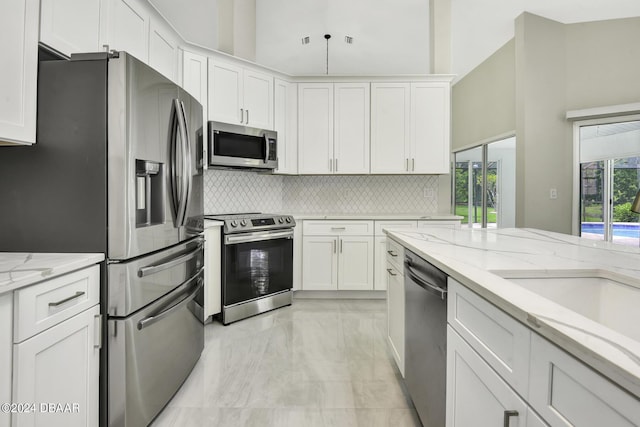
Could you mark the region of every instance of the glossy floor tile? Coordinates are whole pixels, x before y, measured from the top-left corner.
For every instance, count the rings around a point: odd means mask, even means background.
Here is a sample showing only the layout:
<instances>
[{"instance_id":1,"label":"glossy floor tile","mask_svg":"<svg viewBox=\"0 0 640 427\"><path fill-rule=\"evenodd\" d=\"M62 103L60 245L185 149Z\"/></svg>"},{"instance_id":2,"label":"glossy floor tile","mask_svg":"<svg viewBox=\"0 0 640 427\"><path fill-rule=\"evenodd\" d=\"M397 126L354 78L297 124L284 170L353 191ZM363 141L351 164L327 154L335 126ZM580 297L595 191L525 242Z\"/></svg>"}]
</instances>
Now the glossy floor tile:
<instances>
[{"instance_id":1,"label":"glossy floor tile","mask_svg":"<svg viewBox=\"0 0 640 427\"><path fill-rule=\"evenodd\" d=\"M292 305L226 326L216 322L205 325L205 347L201 357L190 376L154 423L154 427L178 426L185 427L213 426L308 427L354 427L421 426L416 413L407 397L401 378L386 344L386 300L324 300L296 299Z\"/></svg>"}]
</instances>

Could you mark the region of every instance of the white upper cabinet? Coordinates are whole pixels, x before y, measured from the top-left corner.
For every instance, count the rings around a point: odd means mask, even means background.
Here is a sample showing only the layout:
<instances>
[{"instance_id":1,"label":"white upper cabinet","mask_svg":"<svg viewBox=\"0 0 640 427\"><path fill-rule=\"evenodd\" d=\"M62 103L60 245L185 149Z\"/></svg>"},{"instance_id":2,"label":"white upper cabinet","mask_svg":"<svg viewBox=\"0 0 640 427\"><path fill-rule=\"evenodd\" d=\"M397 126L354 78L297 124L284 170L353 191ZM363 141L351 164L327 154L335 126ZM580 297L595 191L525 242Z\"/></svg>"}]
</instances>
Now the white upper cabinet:
<instances>
[{"instance_id":1,"label":"white upper cabinet","mask_svg":"<svg viewBox=\"0 0 640 427\"><path fill-rule=\"evenodd\" d=\"M277 133L278 167L275 172L281 174L298 174L297 155L297 128L297 106L298 102L297 95L297 84L282 80L274 79L274 129Z\"/></svg>"},{"instance_id":2,"label":"white upper cabinet","mask_svg":"<svg viewBox=\"0 0 640 427\"><path fill-rule=\"evenodd\" d=\"M410 83L372 83L371 88L371 173L386 174L407 173L409 165L410 133Z\"/></svg>"},{"instance_id":3,"label":"white upper cabinet","mask_svg":"<svg viewBox=\"0 0 640 427\"><path fill-rule=\"evenodd\" d=\"M334 89L334 173L345 174L369 174L370 120L370 92L369 83L335 83Z\"/></svg>"},{"instance_id":4,"label":"white upper cabinet","mask_svg":"<svg viewBox=\"0 0 640 427\"><path fill-rule=\"evenodd\" d=\"M450 172L449 160L450 144L450 90L449 83L433 82L411 83L411 139L411 173L436 173L445 174Z\"/></svg>"},{"instance_id":5,"label":"white upper cabinet","mask_svg":"<svg viewBox=\"0 0 640 427\"><path fill-rule=\"evenodd\" d=\"M36 127L37 79L38 54L37 50L39 19L39 2L35 0L0 1L0 51L3 59L0 74L0 144L6 143L31 144L35 143Z\"/></svg>"},{"instance_id":6,"label":"white upper cabinet","mask_svg":"<svg viewBox=\"0 0 640 427\"><path fill-rule=\"evenodd\" d=\"M333 128L333 109L334 105L333 98L333 83L299 83L298 88L298 169L300 174L333 174L333 139L334 135Z\"/></svg>"},{"instance_id":7,"label":"white upper cabinet","mask_svg":"<svg viewBox=\"0 0 640 427\"><path fill-rule=\"evenodd\" d=\"M108 44L110 49L127 52L143 62L148 63L149 41L150 11L147 4L141 0L103 0L104 19L106 24L107 34L103 40L103 44Z\"/></svg>"},{"instance_id":8,"label":"white upper cabinet","mask_svg":"<svg viewBox=\"0 0 640 427\"><path fill-rule=\"evenodd\" d=\"M298 87L298 114L299 174L369 174L369 83L301 83Z\"/></svg>"},{"instance_id":9,"label":"white upper cabinet","mask_svg":"<svg viewBox=\"0 0 640 427\"><path fill-rule=\"evenodd\" d=\"M205 170L207 167L208 135L207 128L208 112L207 95L208 91L207 78L207 57L188 51L182 51L182 70L181 74L182 82L182 87L197 100L202 104L203 114L203 157Z\"/></svg>"},{"instance_id":10,"label":"white upper cabinet","mask_svg":"<svg viewBox=\"0 0 640 427\"><path fill-rule=\"evenodd\" d=\"M398 83L372 83L371 173L386 174L434 174L449 173L450 129L450 83L440 81L428 82Z\"/></svg>"},{"instance_id":11,"label":"white upper cabinet","mask_svg":"<svg viewBox=\"0 0 640 427\"><path fill-rule=\"evenodd\" d=\"M69 56L73 53L88 52L95 52L101 50L99 33L100 21L100 0L41 0L40 33L40 41L59 52Z\"/></svg>"},{"instance_id":12,"label":"white upper cabinet","mask_svg":"<svg viewBox=\"0 0 640 427\"><path fill-rule=\"evenodd\" d=\"M173 81L177 81L178 61L178 38L174 31L164 22L158 18L153 17L150 19L149 36L149 65Z\"/></svg>"},{"instance_id":13,"label":"white upper cabinet","mask_svg":"<svg viewBox=\"0 0 640 427\"><path fill-rule=\"evenodd\" d=\"M266 129L273 129L273 76L244 68L238 65L209 58L209 119L222 122Z\"/></svg>"}]
</instances>

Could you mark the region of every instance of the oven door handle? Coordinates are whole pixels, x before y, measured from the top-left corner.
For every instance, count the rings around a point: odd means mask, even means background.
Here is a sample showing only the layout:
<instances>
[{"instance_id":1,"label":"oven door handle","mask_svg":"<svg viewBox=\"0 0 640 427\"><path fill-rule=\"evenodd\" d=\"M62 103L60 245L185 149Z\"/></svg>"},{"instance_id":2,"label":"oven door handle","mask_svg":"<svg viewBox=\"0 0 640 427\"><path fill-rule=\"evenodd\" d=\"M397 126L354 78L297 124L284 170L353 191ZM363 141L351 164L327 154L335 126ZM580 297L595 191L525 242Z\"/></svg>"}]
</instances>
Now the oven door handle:
<instances>
[{"instance_id":1,"label":"oven door handle","mask_svg":"<svg viewBox=\"0 0 640 427\"><path fill-rule=\"evenodd\" d=\"M278 239L292 239L294 234L293 229L281 231L269 231L259 232L245 233L234 235L230 235L226 236L224 241L225 245L271 240Z\"/></svg>"},{"instance_id":2,"label":"oven door handle","mask_svg":"<svg viewBox=\"0 0 640 427\"><path fill-rule=\"evenodd\" d=\"M138 273L138 277L143 277L154 274L159 272L173 267L177 265L185 263L190 260L196 257L202 249L203 245L202 243L199 243L197 247L192 251L184 255L175 258L169 261L158 264L143 267L139 268Z\"/></svg>"},{"instance_id":3,"label":"oven door handle","mask_svg":"<svg viewBox=\"0 0 640 427\"><path fill-rule=\"evenodd\" d=\"M139 321L136 329L141 330L159 321L168 316L172 313L178 310L195 298L204 285L204 280L200 277L198 272L198 276L193 277L186 282L183 286L188 286L192 281L197 280L197 284L194 290L181 299L176 303L172 305L168 308L160 312L160 313L149 316Z\"/></svg>"}]
</instances>

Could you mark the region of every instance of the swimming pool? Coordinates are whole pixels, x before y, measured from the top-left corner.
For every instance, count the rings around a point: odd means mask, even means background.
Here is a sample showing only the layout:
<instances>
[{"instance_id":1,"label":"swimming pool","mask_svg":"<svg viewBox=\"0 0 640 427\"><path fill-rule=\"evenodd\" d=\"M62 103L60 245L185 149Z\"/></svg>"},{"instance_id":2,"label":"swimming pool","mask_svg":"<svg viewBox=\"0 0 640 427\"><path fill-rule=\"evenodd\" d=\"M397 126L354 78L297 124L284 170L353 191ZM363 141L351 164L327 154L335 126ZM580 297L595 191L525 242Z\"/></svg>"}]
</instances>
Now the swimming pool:
<instances>
[{"instance_id":1,"label":"swimming pool","mask_svg":"<svg viewBox=\"0 0 640 427\"><path fill-rule=\"evenodd\" d=\"M620 237L629 237L636 238L640 237L640 223L613 223L613 235ZM581 223L581 232L584 233L598 234L603 235L604 233L604 223Z\"/></svg>"}]
</instances>

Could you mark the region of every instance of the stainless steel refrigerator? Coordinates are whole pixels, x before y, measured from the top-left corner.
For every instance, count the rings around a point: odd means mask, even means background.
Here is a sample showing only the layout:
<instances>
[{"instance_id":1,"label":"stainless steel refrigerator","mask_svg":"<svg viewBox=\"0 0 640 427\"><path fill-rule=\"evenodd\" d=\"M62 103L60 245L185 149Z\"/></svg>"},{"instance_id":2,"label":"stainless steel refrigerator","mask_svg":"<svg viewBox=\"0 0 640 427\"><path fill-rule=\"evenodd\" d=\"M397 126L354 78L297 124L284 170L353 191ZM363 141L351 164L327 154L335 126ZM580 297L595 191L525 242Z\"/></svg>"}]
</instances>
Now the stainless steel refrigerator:
<instances>
[{"instance_id":1,"label":"stainless steel refrigerator","mask_svg":"<svg viewBox=\"0 0 640 427\"><path fill-rule=\"evenodd\" d=\"M39 63L37 143L30 147L6 147L0 154L0 250L18 252L103 252L107 259L102 268L101 309L104 316L101 370L101 426L141 426L149 424L174 394L192 370L203 349L202 305L204 269L203 242L203 211L202 106L177 85L130 55L121 52L75 55L69 60L44 60Z\"/></svg>"}]
</instances>

